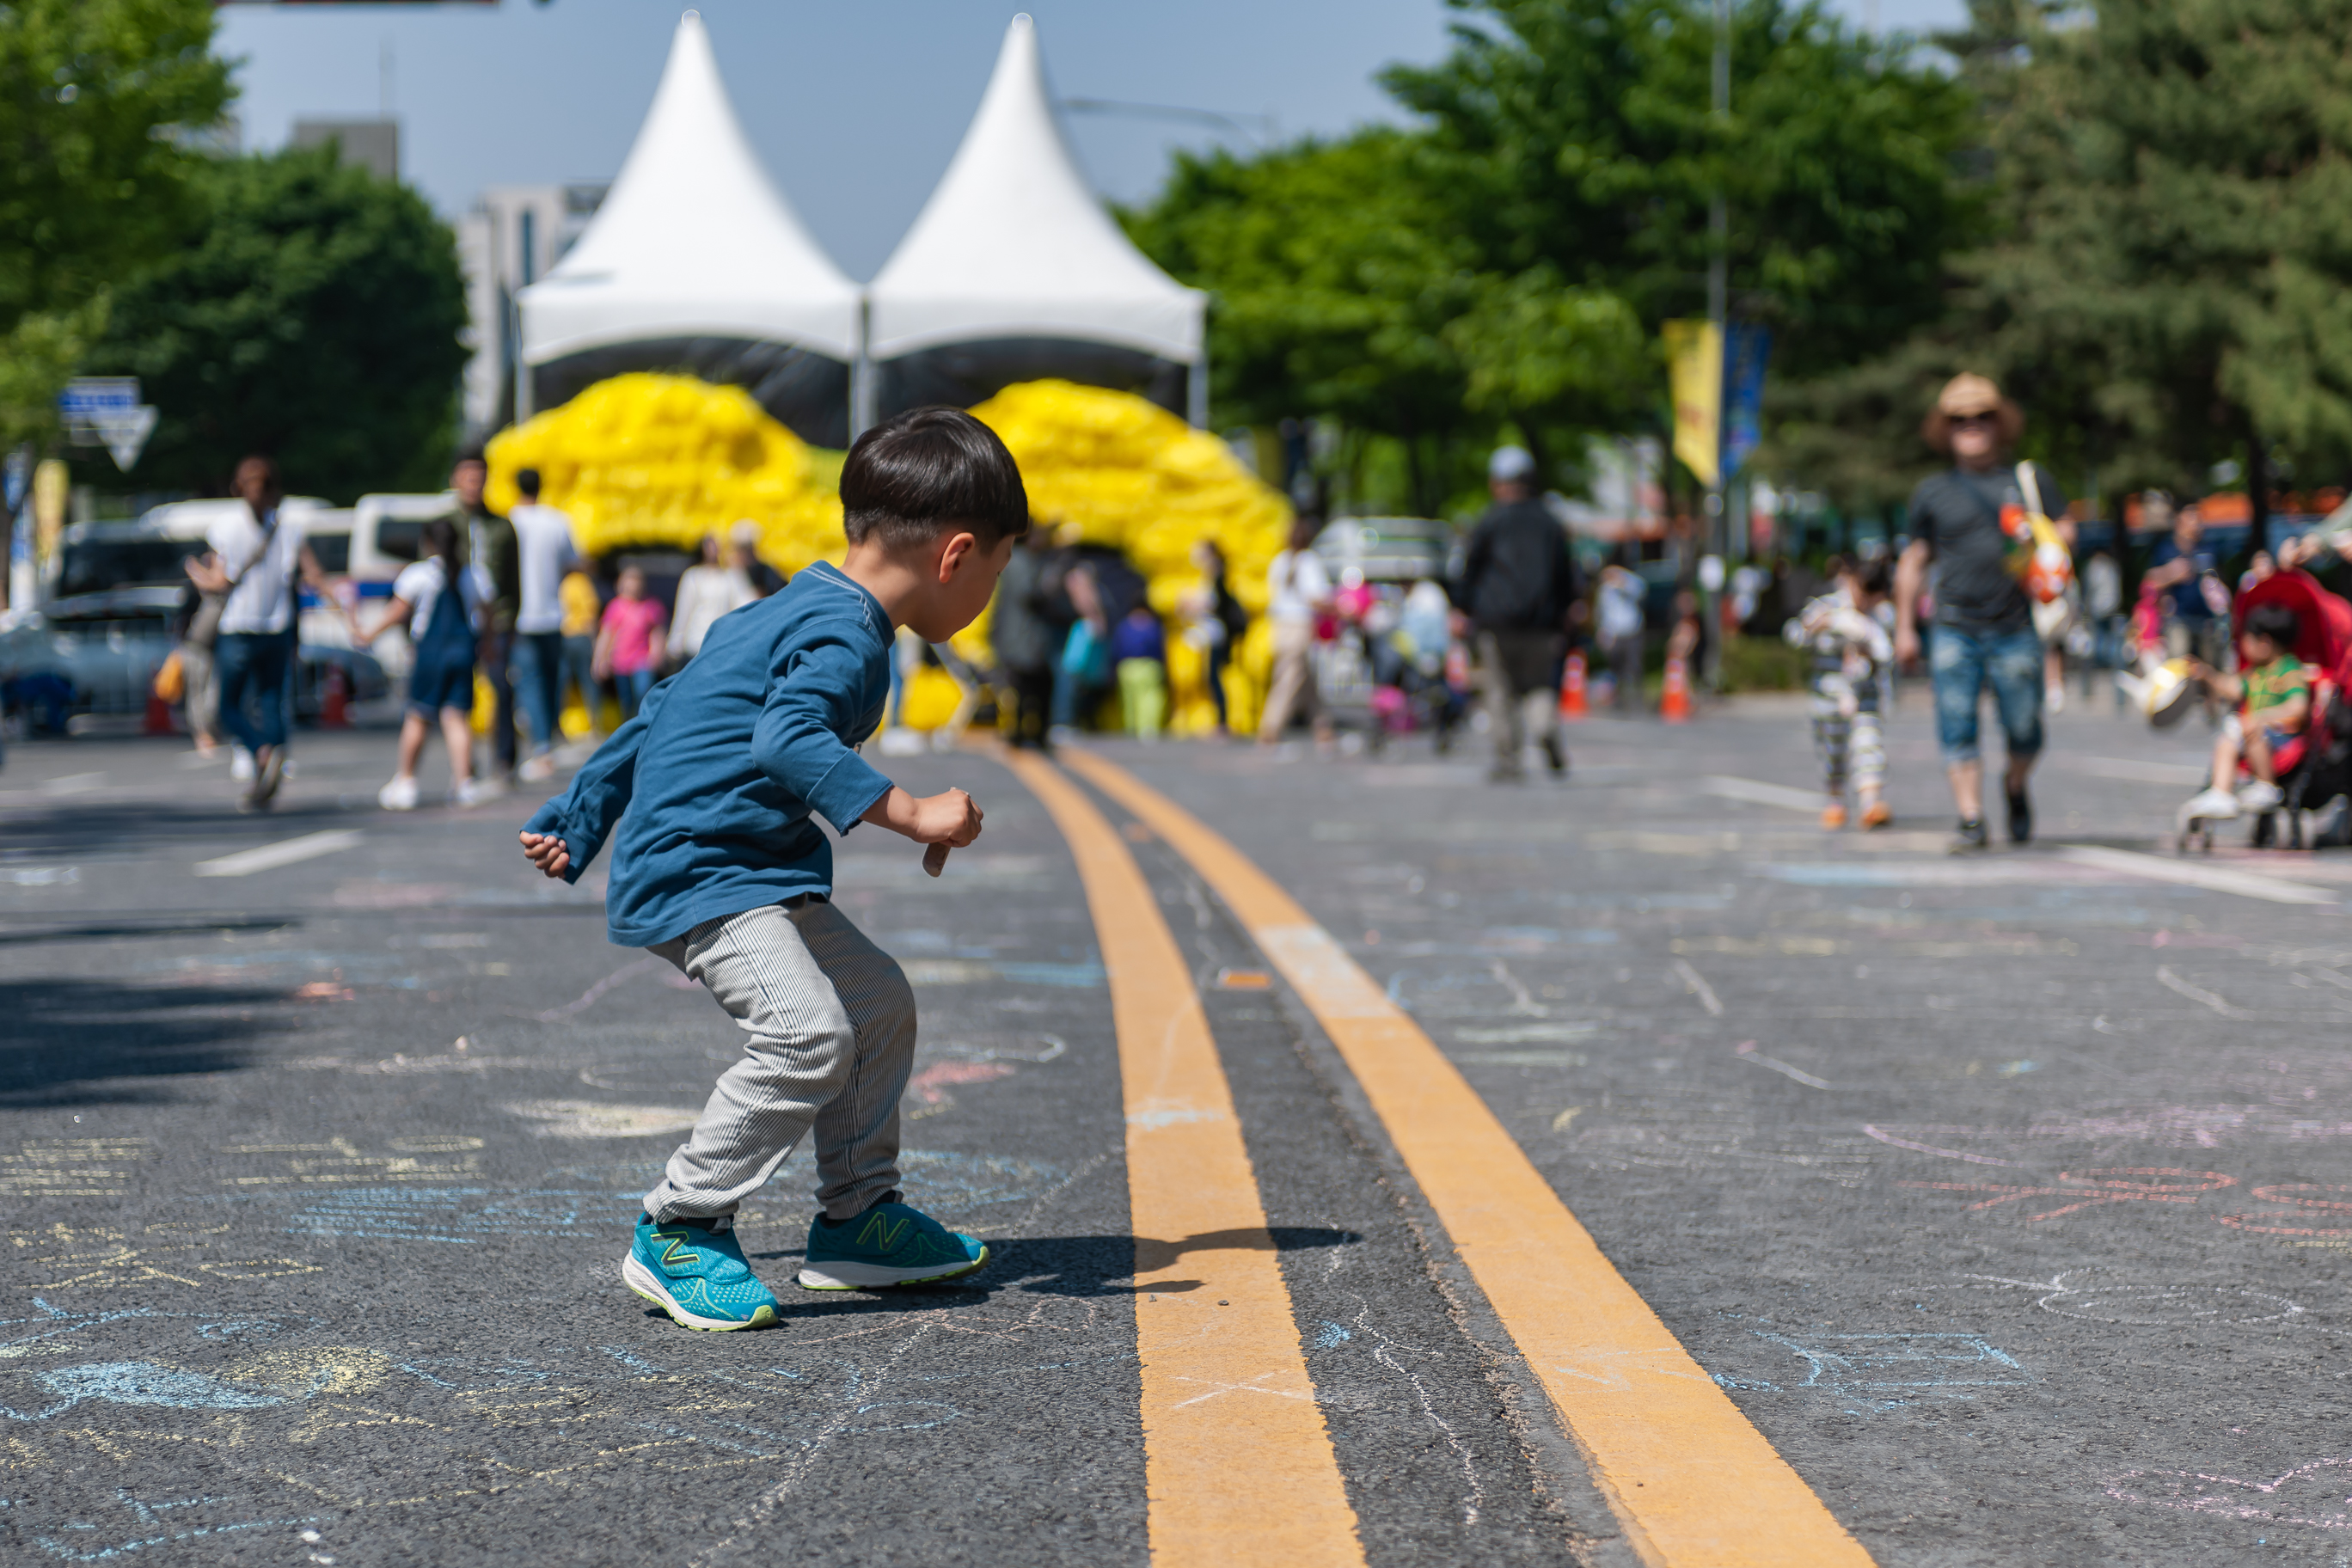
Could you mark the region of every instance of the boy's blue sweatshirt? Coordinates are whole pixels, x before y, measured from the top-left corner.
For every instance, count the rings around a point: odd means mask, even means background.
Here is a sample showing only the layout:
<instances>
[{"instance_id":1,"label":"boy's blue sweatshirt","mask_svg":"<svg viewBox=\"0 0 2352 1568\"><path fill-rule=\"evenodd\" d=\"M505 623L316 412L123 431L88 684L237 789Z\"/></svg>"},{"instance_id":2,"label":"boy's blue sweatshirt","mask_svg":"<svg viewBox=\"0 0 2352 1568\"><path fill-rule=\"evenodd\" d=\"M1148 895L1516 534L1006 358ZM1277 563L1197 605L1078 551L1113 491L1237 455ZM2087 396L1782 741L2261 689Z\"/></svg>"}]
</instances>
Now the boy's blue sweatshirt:
<instances>
[{"instance_id":1,"label":"boy's blue sweatshirt","mask_svg":"<svg viewBox=\"0 0 2352 1568\"><path fill-rule=\"evenodd\" d=\"M722 616L688 668L651 689L635 716L602 746L563 795L543 805L524 830L562 838L572 858L564 879L575 882L610 836L615 845L606 900L611 942L648 947L680 936L698 923L802 895L832 891L831 842L810 818L813 812L846 834L892 785L852 749L878 728L886 704L893 629L880 603L836 569L822 563L800 573L781 592Z\"/></svg>"}]
</instances>

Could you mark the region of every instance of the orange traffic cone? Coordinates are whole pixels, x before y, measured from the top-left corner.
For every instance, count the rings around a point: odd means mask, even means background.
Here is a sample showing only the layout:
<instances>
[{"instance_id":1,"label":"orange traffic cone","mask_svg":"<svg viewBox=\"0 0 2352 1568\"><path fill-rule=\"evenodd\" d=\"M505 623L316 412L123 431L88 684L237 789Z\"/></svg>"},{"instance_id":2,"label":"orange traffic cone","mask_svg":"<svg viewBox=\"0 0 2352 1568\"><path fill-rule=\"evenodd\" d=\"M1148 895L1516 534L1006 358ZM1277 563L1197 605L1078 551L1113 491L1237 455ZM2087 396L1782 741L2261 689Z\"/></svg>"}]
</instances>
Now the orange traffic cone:
<instances>
[{"instance_id":1,"label":"orange traffic cone","mask_svg":"<svg viewBox=\"0 0 2352 1568\"><path fill-rule=\"evenodd\" d=\"M169 735L175 732L170 704L151 689L146 699L142 732L149 735Z\"/></svg>"},{"instance_id":2,"label":"orange traffic cone","mask_svg":"<svg viewBox=\"0 0 2352 1568\"><path fill-rule=\"evenodd\" d=\"M1581 652L1571 652L1568 658L1560 692L1559 710L1560 719L1569 721L1579 721L1587 716L1586 666Z\"/></svg>"},{"instance_id":3,"label":"orange traffic cone","mask_svg":"<svg viewBox=\"0 0 2352 1568\"><path fill-rule=\"evenodd\" d=\"M321 728L349 728L348 703L344 669L339 663L330 666L325 677L320 721Z\"/></svg>"},{"instance_id":4,"label":"orange traffic cone","mask_svg":"<svg viewBox=\"0 0 2352 1568\"><path fill-rule=\"evenodd\" d=\"M1660 715L1663 721L1671 723L1689 722L1692 711L1685 659L1671 657L1664 663Z\"/></svg>"}]
</instances>

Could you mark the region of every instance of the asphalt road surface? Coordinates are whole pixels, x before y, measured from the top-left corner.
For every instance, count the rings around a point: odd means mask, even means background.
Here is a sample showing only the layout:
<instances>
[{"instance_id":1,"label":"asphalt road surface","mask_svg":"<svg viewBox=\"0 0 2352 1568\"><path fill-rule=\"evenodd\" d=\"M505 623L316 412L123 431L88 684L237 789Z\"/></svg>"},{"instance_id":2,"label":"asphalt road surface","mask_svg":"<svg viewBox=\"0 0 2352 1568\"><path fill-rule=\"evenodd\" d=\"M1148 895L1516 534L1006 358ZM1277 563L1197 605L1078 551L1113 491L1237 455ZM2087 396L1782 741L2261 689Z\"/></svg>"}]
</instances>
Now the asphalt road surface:
<instances>
[{"instance_id":1,"label":"asphalt road surface","mask_svg":"<svg viewBox=\"0 0 2352 1568\"><path fill-rule=\"evenodd\" d=\"M839 902L907 967L924 1015L905 1122L908 1199L992 1245L982 1274L935 1290L811 1296L791 1286L810 1210L802 1153L744 1211L743 1239L787 1308L774 1331L699 1336L648 1310L616 1278L640 1194L736 1047L724 1016L663 963L604 942L599 868L575 889L534 877L512 838L537 797L393 816L375 810L387 734L305 735L280 808L239 816L224 771L167 741L85 739L11 748L0 798L0 1560L212 1563L1622 1563L2167 1564L2352 1562L2347 1248L2352 1246L2352 856L2171 856L2161 842L2207 739L2080 712L2057 719L2038 787L2044 842L1957 861L1921 697L1893 725L1895 830L1822 833L1801 710L1754 705L1683 728L1596 721L1578 728L1569 784L1490 788L1477 760L1102 742L1061 768L1013 770L992 752L886 761L909 788L970 787L989 811L985 837L930 881L911 845L865 827L841 847Z\"/></svg>"}]
</instances>

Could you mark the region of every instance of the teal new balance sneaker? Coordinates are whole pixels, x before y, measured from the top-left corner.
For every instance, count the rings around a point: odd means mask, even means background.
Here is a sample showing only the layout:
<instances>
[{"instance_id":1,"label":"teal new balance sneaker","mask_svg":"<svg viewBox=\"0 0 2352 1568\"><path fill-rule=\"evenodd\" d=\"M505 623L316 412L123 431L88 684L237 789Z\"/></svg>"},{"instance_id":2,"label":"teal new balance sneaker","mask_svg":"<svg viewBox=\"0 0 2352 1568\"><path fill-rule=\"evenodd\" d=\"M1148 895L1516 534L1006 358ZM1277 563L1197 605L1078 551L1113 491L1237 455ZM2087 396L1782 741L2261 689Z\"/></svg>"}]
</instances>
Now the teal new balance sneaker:
<instances>
[{"instance_id":1,"label":"teal new balance sneaker","mask_svg":"<svg viewBox=\"0 0 2352 1568\"><path fill-rule=\"evenodd\" d=\"M709 1220L681 1218L660 1226L641 1214L633 1246L621 1266L624 1280L633 1291L663 1309L677 1322L690 1329L715 1331L772 1327L780 1321L779 1302L751 1271L735 1237L731 1215Z\"/></svg>"},{"instance_id":2,"label":"teal new balance sneaker","mask_svg":"<svg viewBox=\"0 0 2352 1568\"><path fill-rule=\"evenodd\" d=\"M975 1238L950 1231L910 1206L896 1201L883 1203L849 1220L836 1224L816 1215L810 1226L805 1260L797 1280L803 1289L842 1290L945 1280L974 1272L986 1263L989 1249Z\"/></svg>"}]
</instances>

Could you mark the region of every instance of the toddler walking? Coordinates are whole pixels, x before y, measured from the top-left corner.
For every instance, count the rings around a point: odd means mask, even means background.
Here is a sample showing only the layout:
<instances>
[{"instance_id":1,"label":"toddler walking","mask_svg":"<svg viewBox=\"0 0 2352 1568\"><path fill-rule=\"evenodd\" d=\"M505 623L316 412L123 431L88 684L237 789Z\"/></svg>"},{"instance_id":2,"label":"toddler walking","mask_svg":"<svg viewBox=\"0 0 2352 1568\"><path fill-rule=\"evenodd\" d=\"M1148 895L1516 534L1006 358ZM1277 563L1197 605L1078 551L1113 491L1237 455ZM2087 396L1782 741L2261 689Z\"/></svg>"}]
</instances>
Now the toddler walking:
<instances>
[{"instance_id":1,"label":"toddler walking","mask_svg":"<svg viewBox=\"0 0 2352 1568\"><path fill-rule=\"evenodd\" d=\"M832 903L833 856L816 816L845 834L866 821L933 847L965 847L981 833L982 813L961 789L916 799L867 764L855 749L882 721L896 626L943 643L979 616L1029 518L1024 484L1011 454L987 427L960 411L929 407L869 429L852 447L840 480L849 548L842 566L812 565L778 593L717 621L692 663L646 694L636 713L520 834L523 851L544 873L574 881L609 837L614 846L606 903L611 941L646 947L704 985L744 1034L745 1054L721 1076L692 1132L647 1197L622 1270L628 1287L689 1329L720 1331L772 1326L779 1303L751 1269L731 1230L734 1213L813 1128L819 1206L797 1281L807 1289L848 1289L951 1279L981 1268L988 1249L903 1204L898 1189L899 1109L916 1044L915 1000L902 972Z\"/></svg>"},{"instance_id":2,"label":"toddler walking","mask_svg":"<svg viewBox=\"0 0 2352 1568\"><path fill-rule=\"evenodd\" d=\"M1824 829L1842 829L1847 823L1846 789L1851 778L1864 829L1881 829L1892 822L1891 812L1882 797L1885 768L1880 708L1885 672L1892 665L1892 641L1879 616L1891 590L1891 571L1884 561L1857 564L1832 558L1833 591L1811 600L1783 629L1789 641L1811 653L1811 730L1823 771L1826 803L1821 819Z\"/></svg>"}]
</instances>

